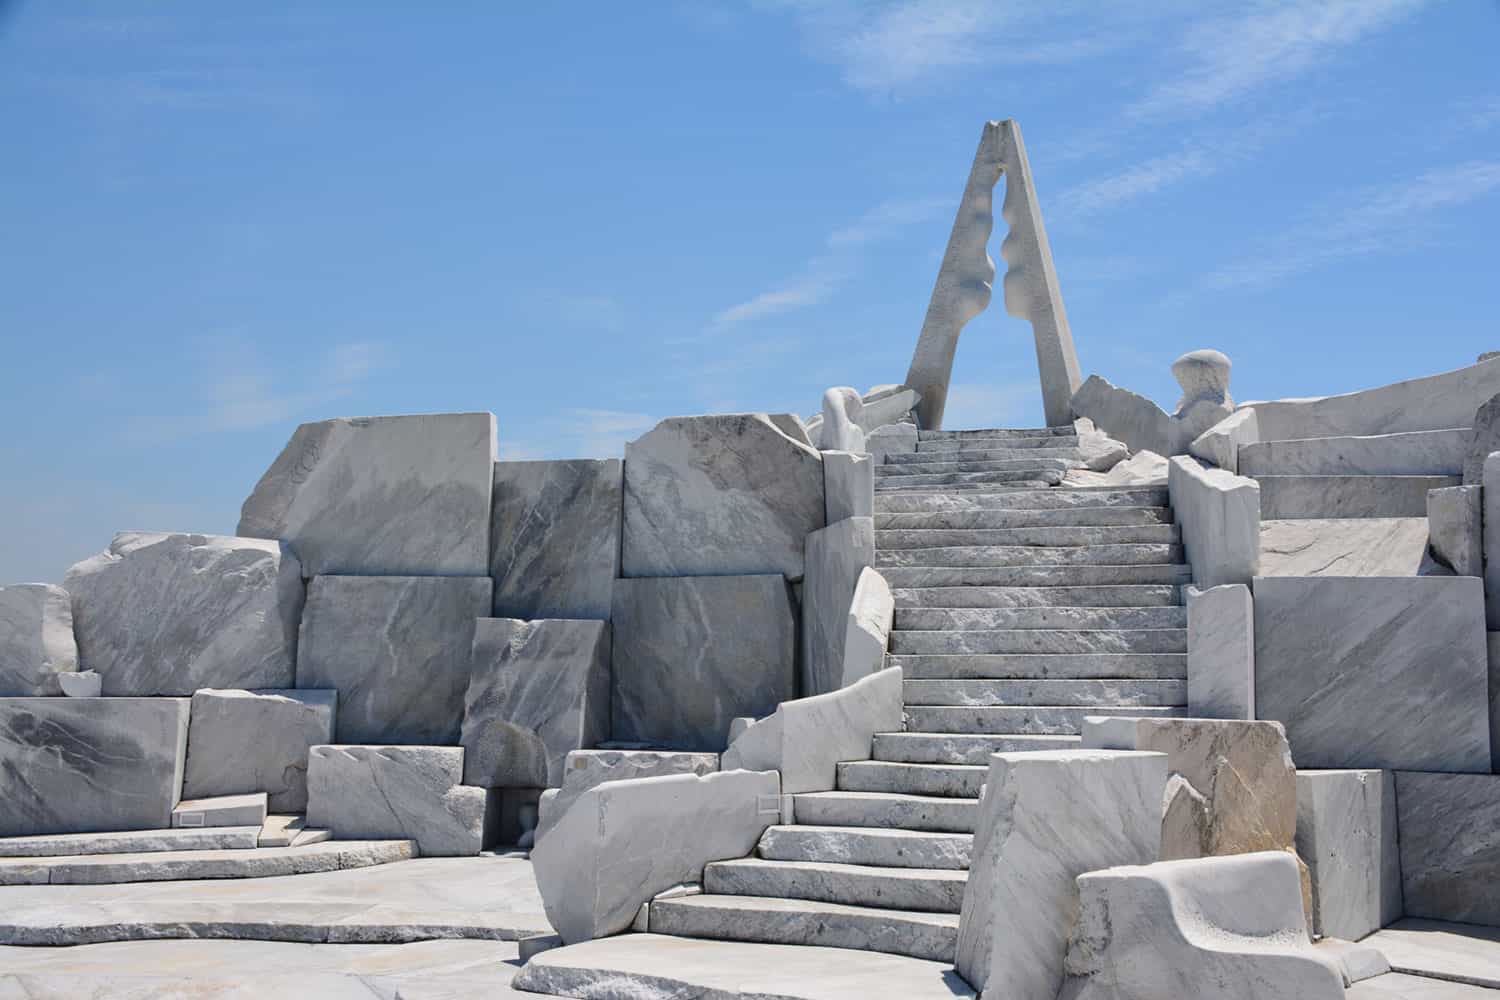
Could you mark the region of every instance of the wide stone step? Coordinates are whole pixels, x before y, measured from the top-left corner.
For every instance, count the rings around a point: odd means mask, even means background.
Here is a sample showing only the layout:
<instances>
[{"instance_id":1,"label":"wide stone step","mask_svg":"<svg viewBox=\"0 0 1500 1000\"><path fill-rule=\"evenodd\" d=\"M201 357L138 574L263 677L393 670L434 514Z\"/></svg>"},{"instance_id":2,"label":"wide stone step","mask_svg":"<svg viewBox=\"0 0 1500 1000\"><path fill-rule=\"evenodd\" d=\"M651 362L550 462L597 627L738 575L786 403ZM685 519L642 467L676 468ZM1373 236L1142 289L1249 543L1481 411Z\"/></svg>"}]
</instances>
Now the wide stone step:
<instances>
[{"instance_id":1,"label":"wide stone step","mask_svg":"<svg viewBox=\"0 0 1500 1000\"><path fill-rule=\"evenodd\" d=\"M872 792L828 791L795 794L793 806L795 819L799 824L893 828L947 832L973 833L978 799L967 799Z\"/></svg>"},{"instance_id":2,"label":"wide stone step","mask_svg":"<svg viewBox=\"0 0 1500 1000\"><path fill-rule=\"evenodd\" d=\"M1064 547L1133 544L1179 544L1181 528L1174 524L1155 523L1142 525L1029 527L1005 529L913 529L877 530L876 546L879 551L966 546L1009 546Z\"/></svg>"},{"instance_id":3,"label":"wide stone step","mask_svg":"<svg viewBox=\"0 0 1500 1000\"><path fill-rule=\"evenodd\" d=\"M837 786L840 790L886 792L967 798L978 798L984 782L985 769L981 767L917 763L900 763L880 761L841 762L837 767Z\"/></svg>"},{"instance_id":4,"label":"wide stone step","mask_svg":"<svg viewBox=\"0 0 1500 1000\"><path fill-rule=\"evenodd\" d=\"M1178 585L1155 584L1020 587L1016 586L984 587L964 586L914 587L892 588L897 615L904 609L1006 609L1068 607L1087 607L1106 608L1172 606L1181 604L1181 589Z\"/></svg>"},{"instance_id":5,"label":"wide stone step","mask_svg":"<svg viewBox=\"0 0 1500 1000\"><path fill-rule=\"evenodd\" d=\"M897 512L881 513L883 495L876 494L876 511L874 518L877 531L910 529L947 530L1050 528L1168 525L1173 523L1172 511L1166 507L1079 507L1048 509L1026 509L936 510L916 512Z\"/></svg>"},{"instance_id":6,"label":"wide stone step","mask_svg":"<svg viewBox=\"0 0 1500 1000\"><path fill-rule=\"evenodd\" d=\"M944 487L944 491L952 487L966 487L978 489L992 485L1022 485L1038 488L1049 488L1060 482L1064 471L1034 468L1005 471L973 472L952 472L932 474L904 474L881 476L875 480L875 491L908 490L919 488Z\"/></svg>"},{"instance_id":7,"label":"wide stone step","mask_svg":"<svg viewBox=\"0 0 1500 1000\"><path fill-rule=\"evenodd\" d=\"M863 950L949 963L956 957L958 926L957 915L893 910L791 899L744 896L700 895L652 902L649 909L649 926L652 933L682 937L792 945Z\"/></svg>"},{"instance_id":8,"label":"wide stone step","mask_svg":"<svg viewBox=\"0 0 1500 1000\"><path fill-rule=\"evenodd\" d=\"M90 885L181 880L257 878L315 873L373 866L417 857L416 842L409 840L355 841L327 841L300 847L223 850L198 850L33 859L0 858L0 885Z\"/></svg>"},{"instance_id":9,"label":"wide stone step","mask_svg":"<svg viewBox=\"0 0 1500 1000\"><path fill-rule=\"evenodd\" d=\"M956 764L987 766L993 753L1075 749L1081 746L1081 738L1076 735L1044 735L895 732L875 734L872 751L876 760L897 762Z\"/></svg>"},{"instance_id":10,"label":"wide stone step","mask_svg":"<svg viewBox=\"0 0 1500 1000\"><path fill-rule=\"evenodd\" d=\"M1168 629L1099 629L1095 630L1005 629L976 631L942 630L919 631L897 630L890 634L890 652L894 654L1099 654L1122 653L1187 653L1187 628Z\"/></svg>"},{"instance_id":11,"label":"wide stone step","mask_svg":"<svg viewBox=\"0 0 1500 1000\"><path fill-rule=\"evenodd\" d=\"M1049 654L1000 653L996 654L896 654L888 657L888 666L900 666L907 680L1015 679L1022 680L1131 679L1146 680L1173 680L1186 678L1187 658L1186 653L1067 653Z\"/></svg>"},{"instance_id":12,"label":"wide stone step","mask_svg":"<svg viewBox=\"0 0 1500 1000\"><path fill-rule=\"evenodd\" d=\"M1080 733L1083 719L1088 716L1133 716L1180 717L1185 714L1185 707L1119 706L1059 706L1029 705L1005 707L961 707L907 706L908 729L915 732L1024 734L1029 735L1076 735Z\"/></svg>"},{"instance_id":13,"label":"wide stone step","mask_svg":"<svg viewBox=\"0 0 1500 1000\"><path fill-rule=\"evenodd\" d=\"M1038 436L1004 437L954 438L919 440L916 454L940 454L973 451L1020 450L1025 449L1048 450L1062 448L1077 448L1081 440L1075 435L1042 435Z\"/></svg>"},{"instance_id":14,"label":"wide stone step","mask_svg":"<svg viewBox=\"0 0 1500 1000\"><path fill-rule=\"evenodd\" d=\"M1128 488L1115 487L1103 489L1063 489L1059 488L985 491L975 491L953 494L940 491L924 494L879 496L875 502L875 513L922 513L997 510L1059 510L1108 507L1145 508L1167 508L1169 504L1168 490L1163 487L1142 487Z\"/></svg>"},{"instance_id":15,"label":"wide stone step","mask_svg":"<svg viewBox=\"0 0 1500 1000\"><path fill-rule=\"evenodd\" d=\"M1412 517L1426 516L1426 493L1431 489L1461 485L1461 476L1324 476L1270 475L1258 477L1262 519Z\"/></svg>"},{"instance_id":16,"label":"wide stone step","mask_svg":"<svg viewBox=\"0 0 1500 1000\"><path fill-rule=\"evenodd\" d=\"M954 473L1066 471L1080 466L1081 460L1077 458L1060 458L1038 457L1023 459L1013 459L932 461L920 463L902 463L876 466L875 470L878 482L909 476L922 475L942 475Z\"/></svg>"},{"instance_id":17,"label":"wide stone step","mask_svg":"<svg viewBox=\"0 0 1500 1000\"><path fill-rule=\"evenodd\" d=\"M149 831L78 833L0 838L0 858L72 857L115 854L147 854L151 853L249 849L257 847L260 826L243 826L200 829L168 829Z\"/></svg>"},{"instance_id":18,"label":"wide stone step","mask_svg":"<svg viewBox=\"0 0 1500 1000\"><path fill-rule=\"evenodd\" d=\"M1365 436L1345 436L1261 442L1240 447L1238 454L1239 474L1249 476L1273 475L1360 476L1461 475L1473 432L1471 427Z\"/></svg>"},{"instance_id":19,"label":"wide stone step","mask_svg":"<svg viewBox=\"0 0 1500 1000\"><path fill-rule=\"evenodd\" d=\"M1030 461L1048 459L1076 462L1082 458L1083 451L1075 446L1060 447L1054 445L1054 439L1041 439L1037 446L981 448L947 448L934 450L930 447L934 442L927 442L929 447L913 453L899 454L888 454L885 458L884 467L915 465L937 462L971 462Z\"/></svg>"},{"instance_id":20,"label":"wide stone step","mask_svg":"<svg viewBox=\"0 0 1500 1000\"><path fill-rule=\"evenodd\" d=\"M903 682L906 706L969 707L1048 705L1076 707L1107 706L1171 707L1184 705L1187 700L1186 679L1074 679L1052 680L977 679L940 680L918 679Z\"/></svg>"},{"instance_id":21,"label":"wide stone step","mask_svg":"<svg viewBox=\"0 0 1500 1000\"><path fill-rule=\"evenodd\" d=\"M906 567L886 567L881 572L892 588L975 587L1048 587L1165 584L1187 584L1192 582L1191 569L1187 565L1163 564L1159 565L1094 566Z\"/></svg>"},{"instance_id":22,"label":"wide stone step","mask_svg":"<svg viewBox=\"0 0 1500 1000\"><path fill-rule=\"evenodd\" d=\"M1072 546L1005 546L1001 545L949 546L877 550L876 565L882 567L955 567L1129 565L1180 563L1184 557L1182 546L1173 544L1100 544Z\"/></svg>"},{"instance_id":23,"label":"wide stone step","mask_svg":"<svg viewBox=\"0 0 1500 1000\"><path fill-rule=\"evenodd\" d=\"M798 825L772 826L766 830L757 847L758 856L769 860L834 862L846 864L933 869L967 870L970 864L973 838L971 834L871 828Z\"/></svg>"},{"instance_id":24,"label":"wide stone step","mask_svg":"<svg viewBox=\"0 0 1500 1000\"><path fill-rule=\"evenodd\" d=\"M973 439L978 438L1000 438L1062 436L1077 436L1076 429L1071 424L1036 428L994 428L943 430L919 430L918 437L920 441Z\"/></svg>"},{"instance_id":25,"label":"wide stone step","mask_svg":"<svg viewBox=\"0 0 1500 1000\"><path fill-rule=\"evenodd\" d=\"M704 893L779 898L796 898L841 904L923 912L959 913L968 872L942 869L891 868L816 862L770 861L758 857L711 863L705 867L703 878Z\"/></svg>"},{"instance_id":26,"label":"wide stone step","mask_svg":"<svg viewBox=\"0 0 1500 1000\"><path fill-rule=\"evenodd\" d=\"M899 631L931 630L1068 629L1178 629L1187 627L1186 607L1174 606L1152 607L1064 607L982 608L899 608L895 614L894 628Z\"/></svg>"}]
</instances>

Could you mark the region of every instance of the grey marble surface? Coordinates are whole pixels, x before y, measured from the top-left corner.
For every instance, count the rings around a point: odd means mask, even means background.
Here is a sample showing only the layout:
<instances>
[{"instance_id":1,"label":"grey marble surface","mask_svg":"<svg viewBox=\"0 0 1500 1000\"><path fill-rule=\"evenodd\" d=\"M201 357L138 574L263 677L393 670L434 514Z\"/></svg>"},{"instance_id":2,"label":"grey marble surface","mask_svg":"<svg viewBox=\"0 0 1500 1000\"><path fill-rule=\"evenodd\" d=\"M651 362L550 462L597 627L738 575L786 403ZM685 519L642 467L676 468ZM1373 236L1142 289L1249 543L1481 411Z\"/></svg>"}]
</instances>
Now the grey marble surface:
<instances>
[{"instance_id":1,"label":"grey marble surface","mask_svg":"<svg viewBox=\"0 0 1500 1000\"><path fill-rule=\"evenodd\" d=\"M1313 890L1315 931L1326 936L1356 941L1398 919L1404 914L1397 832L1395 772L1375 770L1302 770L1297 773L1297 850L1308 866Z\"/></svg>"},{"instance_id":2,"label":"grey marble surface","mask_svg":"<svg viewBox=\"0 0 1500 1000\"><path fill-rule=\"evenodd\" d=\"M486 616L491 606L491 580L487 577L381 577L319 576L310 581L300 637L297 678L299 687L339 690L336 738L342 742L457 744L468 682L475 619Z\"/></svg>"},{"instance_id":3,"label":"grey marble surface","mask_svg":"<svg viewBox=\"0 0 1500 1000\"><path fill-rule=\"evenodd\" d=\"M1254 582L1257 716L1284 722L1297 765L1310 768L1377 767L1487 772L1490 767L1487 658L1481 580L1465 577L1374 578L1370 577L1260 578Z\"/></svg>"},{"instance_id":4,"label":"grey marble surface","mask_svg":"<svg viewBox=\"0 0 1500 1000\"><path fill-rule=\"evenodd\" d=\"M1431 490L1427 496L1427 526L1432 554L1441 563L1462 576L1483 576L1483 535L1482 531L1483 487L1477 484Z\"/></svg>"},{"instance_id":5,"label":"grey marble surface","mask_svg":"<svg viewBox=\"0 0 1500 1000\"><path fill-rule=\"evenodd\" d=\"M1406 916L1493 926L1500 925L1500 900L1494 889L1500 882L1500 842L1495 835L1500 826L1500 776L1397 771L1395 782L1404 906Z\"/></svg>"},{"instance_id":6,"label":"grey marble surface","mask_svg":"<svg viewBox=\"0 0 1500 1000\"><path fill-rule=\"evenodd\" d=\"M1192 441L1232 413L1233 406L1201 399L1179 414L1169 414L1147 397L1114 385L1098 375L1092 375L1076 389L1072 399L1073 416L1090 419L1099 430L1124 443L1134 452L1148 451L1167 457L1186 454Z\"/></svg>"},{"instance_id":7,"label":"grey marble surface","mask_svg":"<svg viewBox=\"0 0 1500 1000\"><path fill-rule=\"evenodd\" d=\"M590 748L609 737L611 640L608 622L552 619L525 621L507 618L481 618L476 622L471 673L466 695L461 740L465 750L464 783L484 787L558 787L563 781L569 751Z\"/></svg>"},{"instance_id":8,"label":"grey marble surface","mask_svg":"<svg viewBox=\"0 0 1500 1000\"><path fill-rule=\"evenodd\" d=\"M1482 498L1482 536L1486 613L1488 628L1493 631L1500 631L1500 455L1487 458L1484 468Z\"/></svg>"},{"instance_id":9,"label":"grey marble surface","mask_svg":"<svg viewBox=\"0 0 1500 1000\"><path fill-rule=\"evenodd\" d=\"M584 791L606 782L675 774L691 774L702 775L719 771L719 755L715 753L609 749L605 750L581 750L568 753L561 787L544 793L539 802L538 837L542 834Z\"/></svg>"},{"instance_id":10,"label":"grey marble surface","mask_svg":"<svg viewBox=\"0 0 1500 1000\"><path fill-rule=\"evenodd\" d=\"M267 792L269 810L274 813L303 813L307 807L306 776L308 748L334 739L337 690L264 690L258 691L201 689L192 698L183 797L188 799L256 792Z\"/></svg>"},{"instance_id":11,"label":"grey marble surface","mask_svg":"<svg viewBox=\"0 0 1500 1000\"><path fill-rule=\"evenodd\" d=\"M1254 719L1254 622L1252 596L1249 587L1243 584L1226 584L1204 590L1193 587L1185 587L1188 627L1187 652L1187 693L1189 714L1199 717L1234 719Z\"/></svg>"},{"instance_id":12,"label":"grey marble surface","mask_svg":"<svg viewBox=\"0 0 1500 1000\"><path fill-rule=\"evenodd\" d=\"M26 836L58 833L167 829L181 790L189 717L189 701L185 698L0 698L0 831L0 836Z\"/></svg>"},{"instance_id":13,"label":"grey marble surface","mask_svg":"<svg viewBox=\"0 0 1500 1000\"><path fill-rule=\"evenodd\" d=\"M844 652L840 685L847 686L884 668L885 658L894 621L894 598L890 587L883 576L873 567L866 567L858 576L845 621Z\"/></svg>"},{"instance_id":14,"label":"grey marble surface","mask_svg":"<svg viewBox=\"0 0 1500 1000\"><path fill-rule=\"evenodd\" d=\"M243 504L237 534L290 542L308 577L325 574L412 575L422 574L481 575L488 573L490 504L496 441L495 419L491 413L459 413L337 419L301 425Z\"/></svg>"},{"instance_id":15,"label":"grey marble surface","mask_svg":"<svg viewBox=\"0 0 1500 1000\"><path fill-rule=\"evenodd\" d=\"M1472 426L1465 436L1465 448L1462 466L1463 484L1468 485L1481 485L1483 481L1483 467L1488 454L1500 450L1500 392L1478 407L1473 416Z\"/></svg>"},{"instance_id":16,"label":"grey marble surface","mask_svg":"<svg viewBox=\"0 0 1500 1000\"><path fill-rule=\"evenodd\" d=\"M1238 455L1241 448L1259 441L1259 431L1255 410L1251 408L1235 411L1201 434L1190 443L1189 450L1194 457L1234 474L1240 474Z\"/></svg>"},{"instance_id":17,"label":"grey marble surface","mask_svg":"<svg viewBox=\"0 0 1500 1000\"><path fill-rule=\"evenodd\" d=\"M1220 469L1206 469L1189 456L1178 456L1170 460L1168 472L1171 503L1182 533L1182 544L1192 568L1193 582L1202 588L1231 583L1248 583L1258 571L1261 554L1260 524L1261 520L1260 487L1255 481Z\"/></svg>"},{"instance_id":18,"label":"grey marble surface","mask_svg":"<svg viewBox=\"0 0 1500 1000\"><path fill-rule=\"evenodd\" d=\"M806 547L806 571L803 590L801 629L801 673L798 694L808 696L836 690L843 684L845 642L853 596L862 571L876 561L875 536L872 517L852 517L809 534Z\"/></svg>"},{"instance_id":19,"label":"grey marble surface","mask_svg":"<svg viewBox=\"0 0 1500 1000\"><path fill-rule=\"evenodd\" d=\"M831 525L850 517L868 517L873 515L875 463L869 455L838 451L824 451L826 523Z\"/></svg>"},{"instance_id":20,"label":"grey marble surface","mask_svg":"<svg viewBox=\"0 0 1500 1000\"><path fill-rule=\"evenodd\" d=\"M1458 475L1465 463L1465 455L1471 435L1467 428L1364 436L1321 437L1303 440L1271 440L1248 445L1239 452L1239 467L1241 475Z\"/></svg>"},{"instance_id":21,"label":"grey marble surface","mask_svg":"<svg viewBox=\"0 0 1500 1000\"><path fill-rule=\"evenodd\" d=\"M293 686L298 626L304 594L300 563L284 545L265 539L179 533L121 532L106 551L71 567L64 582L71 596L81 669L99 672L105 696L188 696L202 687L272 688Z\"/></svg>"},{"instance_id":22,"label":"grey marble surface","mask_svg":"<svg viewBox=\"0 0 1500 1000\"><path fill-rule=\"evenodd\" d=\"M538 619L609 619L611 589L620 567L623 465L618 459L554 461L496 462L494 468L491 532L490 574L495 582L493 613L497 618Z\"/></svg>"},{"instance_id":23,"label":"grey marble surface","mask_svg":"<svg viewBox=\"0 0 1500 1000\"><path fill-rule=\"evenodd\" d=\"M1261 552L1258 576L1337 576L1341 577L1416 576L1423 569L1428 545L1429 523L1426 517L1266 519L1260 525Z\"/></svg>"},{"instance_id":24,"label":"grey marble surface","mask_svg":"<svg viewBox=\"0 0 1500 1000\"><path fill-rule=\"evenodd\" d=\"M62 588L52 584L34 583L0 586L0 697L53 696L63 693L56 674L77 672L78 654L73 631L73 620L70 595Z\"/></svg>"}]
</instances>

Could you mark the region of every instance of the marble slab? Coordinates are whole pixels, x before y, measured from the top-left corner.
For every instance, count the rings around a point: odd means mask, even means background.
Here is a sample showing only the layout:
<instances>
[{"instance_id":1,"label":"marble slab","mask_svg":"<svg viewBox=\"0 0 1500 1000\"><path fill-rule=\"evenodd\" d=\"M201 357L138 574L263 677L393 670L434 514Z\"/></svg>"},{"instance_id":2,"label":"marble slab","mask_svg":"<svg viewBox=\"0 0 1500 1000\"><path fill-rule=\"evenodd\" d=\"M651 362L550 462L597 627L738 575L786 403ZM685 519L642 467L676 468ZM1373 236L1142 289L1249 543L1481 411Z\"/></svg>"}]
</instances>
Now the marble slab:
<instances>
[{"instance_id":1,"label":"marble slab","mask_svg":"<svg viewBox=\"0 0 1500 1000\"><path fill-rule=\"evenodd\" d=\"M1254 688L1255 663L1253 602L1249 587L1242 584L1227 584L1202 590L1191 586L1185 588L1188 624L1187 694L1189 715L1201 718L1251 719L1255 717Z\"/></svg>"},{"instance_id":2,"label":"marble slab","mask_svg":"<svg viewBox=\"0 0 1500 1000\"><path fill-rule=\"evenodd\" d=\"M1500 794L1500 775L1443 774L1397 771L1395 784L1404 907L1406 916L1500 927L1500 898L1494 889L1500 882Z\"/></svg>"},{"instance_id":3,"label":"marble slab","mask_svg":"<svg viewBox=\"0 0 1500 1000\"><path fill-rule=\"evenodd\" d=\"M1429 535L1429 523L1426 517L1375 517L1367 518L1320 518L1268 519L1261 522L1259 576L1417 576L1424 567Z\"/></svg>"},{"instance_id":4,"label":"marble slab","mask_svg":"<svg viewBox=\"0 0 1500 1000\"><path fill-rule=\"evenodd\" d=\"M1397 802L1394 772L1375 770L1303 770L1297 773L1297 851L1309 867L1314 897L1314 930L1321 935L1356 941L1402 917L1403 911L1401 868L1397 837Z\"/></svg>"},{"instance_id":5,"label":"marble slab","mask_svg":"<svg viewBox=\"0 0 1500 1000\"><path fill-rule=\"evenodd\" d=\"M851 517L814 532L808 536L802 607L800 694L805 697L837 690L843 683L845 645L849 615L856 586L863 570L874 564L876 556L874 523L872 517Z\"/></svg>"},{"instance_id":6,"label":"marble slab","mask_svg":"<svg viewBox=\"0 0 1500 1000\"><path fill-rule=\"evenodd\" d=\"M274 813L302 813L307 808L306 773L309 746L329 743L334 737L337 690L292 689L255 691L204 689L193 693L183 796L192 799L258 792L269 795L269 810Z\"/></svg>"},{"instance_id":7,"label":"marble slab","mask_svg":"<svg viewBox=\"0 0 1500 1000\"><path fill-rule=\"evenodd\" d=\"M71 600L65 589L52 584L32 583L0 587L0 697L56 696L63 692L57 674L77 672L78 654L73 631Z\"/></svg>"}]
</instances>

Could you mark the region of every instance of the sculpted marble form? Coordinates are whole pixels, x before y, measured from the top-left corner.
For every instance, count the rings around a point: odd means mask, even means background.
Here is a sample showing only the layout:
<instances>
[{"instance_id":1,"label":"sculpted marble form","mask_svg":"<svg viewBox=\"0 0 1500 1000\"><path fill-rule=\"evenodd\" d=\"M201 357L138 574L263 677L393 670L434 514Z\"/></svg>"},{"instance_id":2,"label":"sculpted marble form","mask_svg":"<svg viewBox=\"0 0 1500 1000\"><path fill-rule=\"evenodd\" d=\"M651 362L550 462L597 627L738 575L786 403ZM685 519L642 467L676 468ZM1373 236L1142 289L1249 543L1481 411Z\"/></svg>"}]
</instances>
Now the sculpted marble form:
<instances>
[{"instance_id":1,"label":"sculpted marble form","mask_svg":"<svg viewBox=\"0 0 1500 1000\"><path fill-rule=\"evenodd\" d=\"M54 585L37 583L0 587L0 697L51 696L63 692L58 674L77 672L78 662L70 598L66 591Z\"/></svg>"}]
</instances>

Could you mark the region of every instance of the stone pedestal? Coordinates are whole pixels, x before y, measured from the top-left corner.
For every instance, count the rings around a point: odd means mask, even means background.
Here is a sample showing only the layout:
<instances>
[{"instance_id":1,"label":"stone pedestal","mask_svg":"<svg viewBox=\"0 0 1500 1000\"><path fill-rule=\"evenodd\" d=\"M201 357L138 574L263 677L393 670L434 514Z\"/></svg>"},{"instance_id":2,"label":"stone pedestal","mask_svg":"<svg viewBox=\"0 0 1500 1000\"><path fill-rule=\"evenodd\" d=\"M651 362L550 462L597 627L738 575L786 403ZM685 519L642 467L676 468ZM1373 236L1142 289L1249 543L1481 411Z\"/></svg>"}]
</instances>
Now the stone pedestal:
<instances>
[{"instance_id":1,"label":"stone pedestal","mask_svg":"<svg viewBox=\"0 0 1500 1000\"><path fill-rule=\"evenodd\" d=\"M1314 930L1321 935L1356 941L1403 916L1401 873L1397 839L1396 787L1393 772L1374 770L1304 770L1297 773L1297 850L1308 866L1313 883Z\"/></svg>"}]
</instances>

